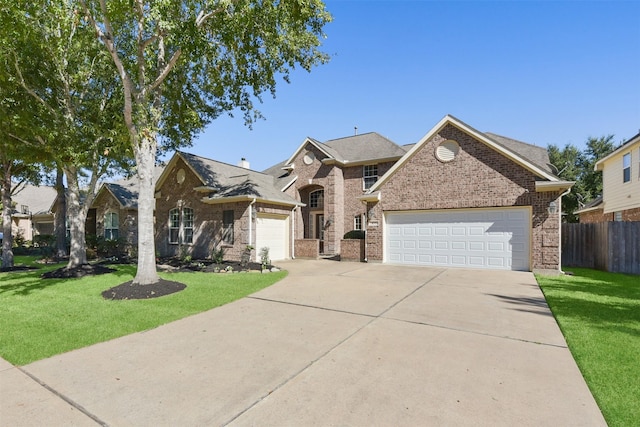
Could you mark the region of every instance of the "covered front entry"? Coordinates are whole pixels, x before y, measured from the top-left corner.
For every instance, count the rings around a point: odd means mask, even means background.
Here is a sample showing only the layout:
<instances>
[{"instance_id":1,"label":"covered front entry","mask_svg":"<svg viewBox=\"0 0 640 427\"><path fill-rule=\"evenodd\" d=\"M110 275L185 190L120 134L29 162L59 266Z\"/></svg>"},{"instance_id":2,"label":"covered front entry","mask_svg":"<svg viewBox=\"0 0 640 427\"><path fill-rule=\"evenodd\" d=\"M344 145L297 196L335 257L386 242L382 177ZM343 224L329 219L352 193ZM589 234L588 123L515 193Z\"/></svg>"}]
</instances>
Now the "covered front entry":
<instances>
[{"instance_id":1,"label":"covered front entry","mask_svg":"<svg viewBox=\"0 0 640 427\"><path fill-rule=\"evenodd\" d=\"M530 267L530 242L531 214L529 208L498 208L494 209L478 209L429 211L385 212L385 262L397 264L478 268L528 271Z\"/></svg>"},{"instance_id":2,"label":"covered front entry","mask_svg":"<svg viewBox=\"0 0 640 427\"><path fill-rule=\"evenodd\" d=\"M260 252L263 247L269 247L269 257L271 261L278 261L290 258L289 244L290 240L289 229L289 216L285 215L270 214L258 213L256 220L256 246L255 250L257 263L261 261L260 256Z\"/></svg>"}]
</instances>

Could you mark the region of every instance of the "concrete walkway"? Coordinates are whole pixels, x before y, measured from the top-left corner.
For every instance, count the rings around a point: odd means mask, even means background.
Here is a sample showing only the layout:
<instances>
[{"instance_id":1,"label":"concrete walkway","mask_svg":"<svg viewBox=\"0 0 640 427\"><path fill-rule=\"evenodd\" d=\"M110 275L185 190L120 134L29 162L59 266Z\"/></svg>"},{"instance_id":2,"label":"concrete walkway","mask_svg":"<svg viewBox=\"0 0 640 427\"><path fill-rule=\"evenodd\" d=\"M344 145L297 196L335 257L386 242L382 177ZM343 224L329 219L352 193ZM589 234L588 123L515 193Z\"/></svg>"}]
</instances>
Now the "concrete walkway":
<instances>
[{"instance_id":1,"label":"concrete walkway","mask_svg":"<svg viewBox=\"0 0 640 427\"><path fill-rule=\"evenodd\" d=\"M378 426L482 425L493 426L602 426L606 424L583 379L531 273L403 267L373 264L297 260L281 263L291 273L283 281L239 301L155 329L77 350L19 368L0 362L0 426L96 426L323 426L327 425Z\"/></svg>"}]
</instances>

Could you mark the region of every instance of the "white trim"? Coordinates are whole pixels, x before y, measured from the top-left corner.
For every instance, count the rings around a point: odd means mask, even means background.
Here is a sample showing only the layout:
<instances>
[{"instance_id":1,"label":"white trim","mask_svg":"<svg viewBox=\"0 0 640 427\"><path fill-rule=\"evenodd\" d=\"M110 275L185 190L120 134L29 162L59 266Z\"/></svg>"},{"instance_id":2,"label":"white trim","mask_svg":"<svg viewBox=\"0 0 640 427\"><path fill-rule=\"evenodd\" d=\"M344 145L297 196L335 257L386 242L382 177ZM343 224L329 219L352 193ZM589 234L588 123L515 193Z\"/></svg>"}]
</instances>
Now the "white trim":
<instances>
[{"instance_id":1,"label":"white trim","mask_svg":"<svg viewBox=\"0 0 640 427\"><path fill-rule=\"evenodd\" d=\"M295 176L294 178L281 189L281 192L285 192L289 187L297 181L298 177L299 176Z\"/></svg>"},{"instance_id":2,"label":"white trim","mask_svg":"<svg viewBox=\"0 0 640 427\"><path fill-rule=\"evenodd\" d=\"M407 162L430 140L442 129L447 125L452 125L493 149L526 169L537 175L550 181L559 181L559 179L553 175L537 166L515 153L506 149L492 140L487 136L454 117L450 115L446 115L417 143L396 163L369 189L369 192L377 191L382 185L388 181L391 176Z\"/></svg>"},{"instance_id":3,"label":"white trim","mask_svg":"<svg viewBox=\"0 0 640 427\"><path fill-rule=\"evenodd\" d=\"M632 145L636 143L636 142L640 142L640 133L639 133L623 144L611 153L595 163L594 168L595 171L602 171L604 167L604 162L626 150L627 149L632 149Z\"/></svg>"},{"instance_id":4,"label":"white trim","mask_svg":"<svg viewBox=\"0 0 640 427\"><path fill-rule=\"evenodd\" d=\"M285 163L285 167L290 166L294 160L298 155L306 146L306 145L311 144L319 150L324 154L330 158L334 157L322 147L320 142L313 139L309 137L306 137L302 144L298 148L293 154Z\"/></svg>"},{"instance_id":5,"label":"white trim","mask_svg":"<svg viewBox=\"0 0 640 427\"><path fill-rule=\"evenodd\" d=\"M567 190L574 186L576 181L535 181L535 188L536 192L547 192L556 191Z\"/></svg>"}]
</instances>

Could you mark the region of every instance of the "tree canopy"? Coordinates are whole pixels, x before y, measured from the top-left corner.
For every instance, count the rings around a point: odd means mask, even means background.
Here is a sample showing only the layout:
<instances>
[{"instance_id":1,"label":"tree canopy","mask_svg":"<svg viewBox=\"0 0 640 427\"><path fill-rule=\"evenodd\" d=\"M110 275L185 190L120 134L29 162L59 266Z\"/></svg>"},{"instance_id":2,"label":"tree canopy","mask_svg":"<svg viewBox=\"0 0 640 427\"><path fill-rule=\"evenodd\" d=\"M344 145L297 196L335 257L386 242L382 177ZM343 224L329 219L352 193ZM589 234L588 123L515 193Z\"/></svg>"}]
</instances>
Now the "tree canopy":
<instances>
[{"instance_id":1,"label":"tree canopy","mask_svg":"<svg viewBox=\"0 0 640 427\"><path fill-rule=\"evenodd\" d=\"M291 71L299 66L309 72L313 66L326 62L329 57L320 51L323 27L332 19L321 0L157 0L78 0L84 16L109 55L121 84L123 99L123 116L135 157L139 184L138 207L138 268L134 283L143 285L156 283L159 279L155 267L155 251L153 226L154 182L153 170L157 151L189 145L195 135L220 114L241 110L247 123L261 116L254 104L266 92L274 96L279 77L288 82Z\"/></svg>"},{"instance_id":2,"label":"tree canopy","mask_svg":"<svg viewBox=\"0 0 640 427\"><path fill-rule=\"evenodd\" d=\"M582 151L572 144L565 145L562 149L555 145L550 145L548 149L550 161L558 171L557 175L563 179L576 182L569 193L562 198L562 211L565 215L564 220L568 222L578 222L578 217L574 212L598 196L602 194L602 174L594 170L595 163L613 151L617 147L613 141L614 135L608 135L597 138L593 137L588 138L585 147Z\"/></svg>"}]
</instances>

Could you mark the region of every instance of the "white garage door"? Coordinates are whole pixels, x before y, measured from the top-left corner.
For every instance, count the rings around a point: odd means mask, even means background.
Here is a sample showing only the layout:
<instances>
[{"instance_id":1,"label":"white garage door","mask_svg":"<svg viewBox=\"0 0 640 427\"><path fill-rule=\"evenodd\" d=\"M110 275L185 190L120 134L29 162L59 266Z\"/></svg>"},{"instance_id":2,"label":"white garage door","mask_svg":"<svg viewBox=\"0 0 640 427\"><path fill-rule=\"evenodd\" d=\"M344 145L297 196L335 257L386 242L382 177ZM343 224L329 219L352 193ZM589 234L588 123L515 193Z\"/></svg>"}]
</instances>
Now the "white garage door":
<instances>
[{"instance_id":1,"label":"white garage door","mask_svg":"<svg viewBox=\"0 0 640 427\"><path fill-rule=\"evenodd\" d=\"M530 212L528 208L515 208L511 209L488 209L454 210L431 212L422 211L385 214L386 229L385 238L385 261L389 263L435 266L456 266L460 267L515 270L529 270L530 232Z\"/></svg>"},{"instance_id":2,"label":"white garage door","mask_svg":"<svg viewBox=\"0 0 640 427\"><path fill-rule=\"evenodd\" d=\"M256 221L256 246L255 250L256 256L256 261L260 263L260 250L264 247L268 247L271 261L283 260L289 258L289 225L288 216L262 214L258 214Z\"/></svg>"}]
</instances>

